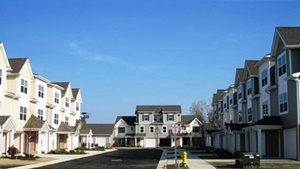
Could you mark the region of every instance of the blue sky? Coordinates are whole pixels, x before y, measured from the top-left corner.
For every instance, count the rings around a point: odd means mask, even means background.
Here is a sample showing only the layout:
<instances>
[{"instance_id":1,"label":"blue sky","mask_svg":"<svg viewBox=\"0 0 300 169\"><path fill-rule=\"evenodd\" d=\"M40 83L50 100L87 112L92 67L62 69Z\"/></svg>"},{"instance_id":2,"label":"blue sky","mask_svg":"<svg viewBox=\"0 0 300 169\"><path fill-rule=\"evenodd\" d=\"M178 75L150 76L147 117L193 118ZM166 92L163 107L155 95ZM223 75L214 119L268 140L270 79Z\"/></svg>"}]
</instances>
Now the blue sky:
<instances>
[{"instance_id":1,"label":"blue sky","mask_svg":"<svg viewBox=\"0 0 300 169\"><path fill-rule=\"evenodd\" d=\"M4 44L9 58L22 57L29 57L33 72L43 76L52 81L70 81L72 87L81 89L83 97L82 111L90 112L89 123L113 123L117 115L134 115L135 105L162 104L180 104L184 114L189 114L189 108L194 101L201 100L210 101L214 92L220 88L227 88L233 83L236 68L243 67L246 59L260 59L266 54L270 52L275 26L299 26L300 21L298 13L300 5L300 1L269 0L257 1L245 1L177 0L91 0L87 1L71 0L53 0L49 1L27 0L22 1L14 0L1 1L0 39Z\"/></svg>"}]
</instances>

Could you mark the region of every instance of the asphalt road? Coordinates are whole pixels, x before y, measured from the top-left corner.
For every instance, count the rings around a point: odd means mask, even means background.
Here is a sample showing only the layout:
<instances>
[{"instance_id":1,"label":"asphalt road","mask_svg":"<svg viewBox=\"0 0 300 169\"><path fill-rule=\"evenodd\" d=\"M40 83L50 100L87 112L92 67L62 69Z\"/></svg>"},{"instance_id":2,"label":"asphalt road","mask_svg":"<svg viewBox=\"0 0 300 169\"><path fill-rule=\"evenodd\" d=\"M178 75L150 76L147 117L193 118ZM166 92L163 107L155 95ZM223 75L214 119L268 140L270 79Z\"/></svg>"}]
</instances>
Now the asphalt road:
<instances>
[{"instance_id":1,"label":"asphalt road","mask_svg":"<svg viewBox=\"0 0 300 169\"><path fill-rule=\"evenodd\" d=\"M115 151L97 155L78 159L46 166L41 167L35 169L156 169L160 159L163 150L155 149L120 149Z\"/></svg>"}]
</instances>

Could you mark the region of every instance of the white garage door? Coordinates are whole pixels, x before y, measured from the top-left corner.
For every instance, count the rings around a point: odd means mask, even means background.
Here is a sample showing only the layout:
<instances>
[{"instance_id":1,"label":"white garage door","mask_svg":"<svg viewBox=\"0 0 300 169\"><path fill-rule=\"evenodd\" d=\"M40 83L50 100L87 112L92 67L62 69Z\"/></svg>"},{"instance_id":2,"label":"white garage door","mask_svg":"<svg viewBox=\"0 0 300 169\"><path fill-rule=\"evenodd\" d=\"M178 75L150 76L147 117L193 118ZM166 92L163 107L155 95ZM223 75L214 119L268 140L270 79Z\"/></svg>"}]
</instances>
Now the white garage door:
<instances>
[{"instance_id":1,"label":"white garage door","mask_svg":"<svg viewBox=\"0 0 300 169\"><path fill-rule=\"evenodd\" d=\"M284 130L284 154L285 158L297 159L295 158L297 158L296 151L297 147L296 149L296 129L294 128L292 129L290 129Z\"/></svg>"},{"instance_id":2,"label":"white garage door","mask_svg":"<svg viewBox=\"0 0 300 169\"><path fill-rule=\"evenodd\" d=\"M145 139L145 147L156 147L156 139Z\"/></svg>"},{"instance_id":3,"label":"white garage door","mask_svg":"<svg viewBox=\"0 0 300 169\"><path fill-rule=\"evenodd\" d=\"M106 146L106 138L104 137L96 137L95 139L95 143L99 145L97 146Z\"/></svg>"}]
</instances>

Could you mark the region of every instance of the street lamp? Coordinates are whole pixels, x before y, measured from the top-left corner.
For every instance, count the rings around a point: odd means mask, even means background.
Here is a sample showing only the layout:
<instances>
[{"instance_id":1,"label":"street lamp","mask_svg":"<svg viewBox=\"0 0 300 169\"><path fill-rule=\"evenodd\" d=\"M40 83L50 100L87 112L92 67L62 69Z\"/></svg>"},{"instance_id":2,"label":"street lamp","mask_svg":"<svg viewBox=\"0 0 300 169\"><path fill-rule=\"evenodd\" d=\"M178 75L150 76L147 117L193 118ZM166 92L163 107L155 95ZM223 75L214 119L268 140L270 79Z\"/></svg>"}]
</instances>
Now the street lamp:
<instances>
[{"instance_id":1,"label":"street lamp","mask_svg":"<svg viewBox=\"0 0 300 169\"><path fill-rule=\"evenodd\" d=\"M297 125L296 130L297 134L296 132L297 142L297 159L300 160L299 147L299 142L300 144L299 137L299 122L300 106L299 102L300 96L299 97L300 93L299 95L300 87L300 72L295 72L297 73L294 73L290 76L292 77L291 79L295 81L296 81L297 85L296 83L296 87L297 103Z\"/></svg>"}]
</instances>

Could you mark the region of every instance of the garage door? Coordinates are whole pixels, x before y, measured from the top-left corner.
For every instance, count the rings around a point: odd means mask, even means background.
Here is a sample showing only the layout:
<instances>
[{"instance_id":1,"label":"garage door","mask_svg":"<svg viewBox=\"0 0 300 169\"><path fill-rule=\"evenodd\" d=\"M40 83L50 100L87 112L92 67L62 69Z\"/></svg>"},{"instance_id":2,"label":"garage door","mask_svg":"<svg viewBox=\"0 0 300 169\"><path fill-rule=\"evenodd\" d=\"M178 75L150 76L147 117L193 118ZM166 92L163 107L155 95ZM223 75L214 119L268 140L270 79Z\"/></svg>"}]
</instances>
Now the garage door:
<instances>
[{"instance_id":1,"label":"garage door","mask_svg":"<svg viewBox=\"0 0 300 169\"><path fill-rule=\"evenodd\" d=\"M104 137L96 137L95 139L95 143L99 145L97 146L106 146L106 138Z\"/></svg>"},{"instance_id":2,"label":"garage door","mask_svg":"<svg viewBox=\"0 0 300 169\"><path fill-rule=\"evenodd\" d=\"M156 139L145 139L145 147L156 147Z\"/></svg>"},{"instance_id":3,"label":"garage door","mask_svg":"<svg viewBox=\"0 0 300 169\"><path fill-rule=\"evenodd\" d=\"M284 152L285 158L297 159L295 158L297 158L296 151L297 147L296 149L296 129L294 128L292 129L288 129L284 130Z\"/></svg>"}]
</instances>

